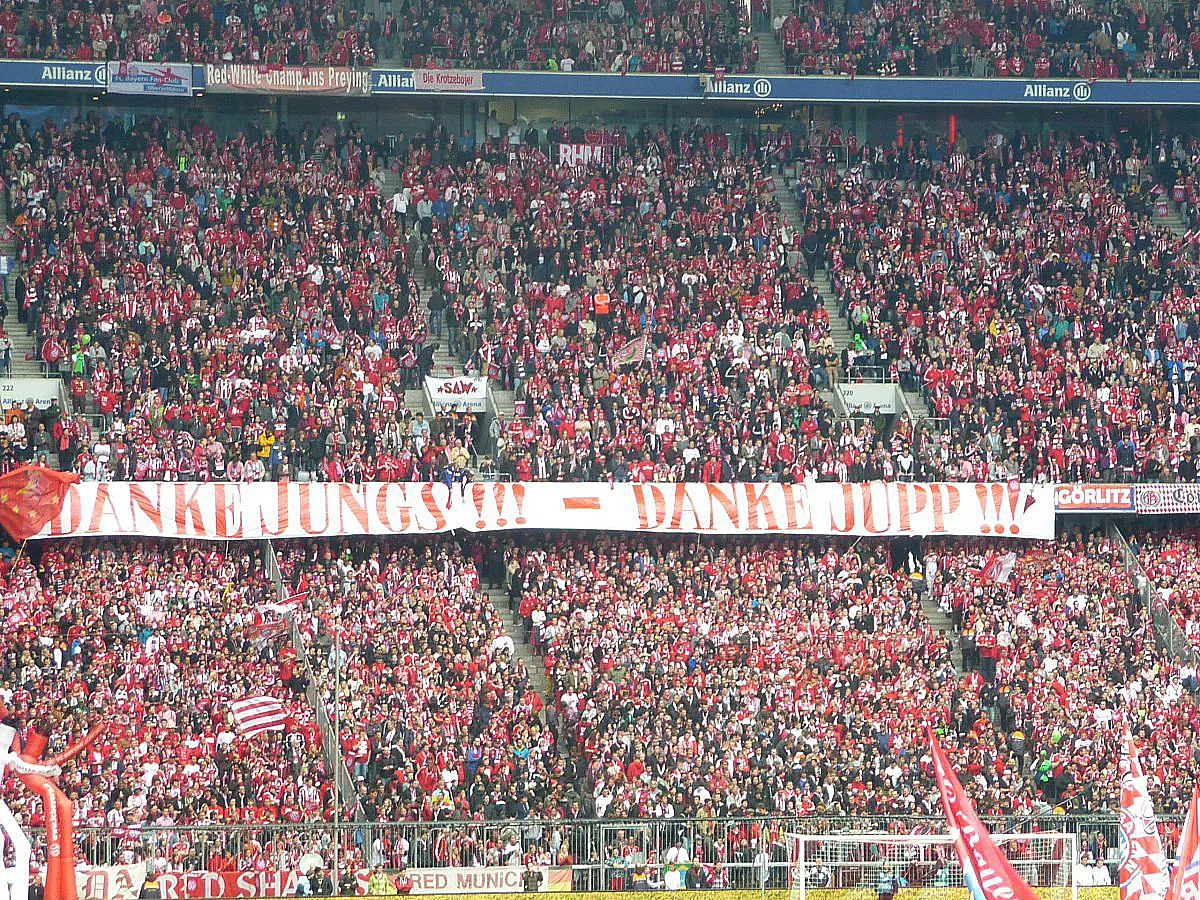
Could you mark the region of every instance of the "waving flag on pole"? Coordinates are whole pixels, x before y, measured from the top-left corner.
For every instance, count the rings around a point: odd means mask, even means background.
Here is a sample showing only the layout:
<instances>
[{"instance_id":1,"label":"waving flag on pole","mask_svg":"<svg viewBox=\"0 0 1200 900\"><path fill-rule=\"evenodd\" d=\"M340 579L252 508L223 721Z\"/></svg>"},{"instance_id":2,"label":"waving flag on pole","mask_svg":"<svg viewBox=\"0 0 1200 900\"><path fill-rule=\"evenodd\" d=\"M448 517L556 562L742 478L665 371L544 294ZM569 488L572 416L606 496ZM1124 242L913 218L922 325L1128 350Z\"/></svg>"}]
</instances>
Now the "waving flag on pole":
<instances>
[{"instance_id":1,"label":"waving flag on pole","mask_svg":"<svg viewBox=\"0 0 1200 900\"><path fill-rule=\"evenodd\" d=\"M963 869L966 883L972 900L1037 900L1036 894L1017 872L993 841L977 815L932 731L927 729L937 782L957 857Z\"/></svg>"},{"instance_id":2,"label":"waving flag on pole","mask_svg":"<svg viewBox=\"0 0 1200 900\"><path fill-rule=\"evenodd\" d=\"M1165 900L1170 883L1158 826L1149 791L1147 779L1142 769L1135 744L1127 727L1123 737L1123 748L1120 770L1119 842L1121 857L1119 876L1122 900Z\"/></svg>"},{"instance_id":3,"label":"waving flag on pole","mask_svg":"<svg viewBox=\"0 0 1200 900\"><path fill-rule=\"evenodd\" d=\"M1177 854L1177 862L1171 875L1168 893L1168 900L1198 900L1200 896L1200 818L1200 788L1196 788L1193 795L1183 829Z\"/></svg>"}]
</instances>

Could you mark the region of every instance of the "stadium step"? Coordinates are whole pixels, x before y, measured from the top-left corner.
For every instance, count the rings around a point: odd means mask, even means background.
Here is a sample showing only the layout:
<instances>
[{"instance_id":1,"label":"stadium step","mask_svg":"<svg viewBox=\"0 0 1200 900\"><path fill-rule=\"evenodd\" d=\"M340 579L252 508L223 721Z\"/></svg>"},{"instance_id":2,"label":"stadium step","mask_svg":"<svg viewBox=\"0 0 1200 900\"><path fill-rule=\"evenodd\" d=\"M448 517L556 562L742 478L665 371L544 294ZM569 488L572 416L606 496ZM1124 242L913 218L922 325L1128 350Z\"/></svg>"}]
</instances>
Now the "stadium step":
<instances>
[{"instance_id":1,"label":"stadium step","mask_svg":"<svg viewBox=\"0 0 1200 900\"><path fill-rule=\"evenodd\" d=\"M930 590L925 590L920 597L920 602L923 614L933 628L947 638L950 643L951 653L951 660L958 675L964 674L964 665L959 635L953 624L952 620L942 611L936 600L930 596Z\"/></svg>"},{"instance_id":2,"label":"stadium step","mask_svg":"<svg viewBox=\"0 0 1200 900\"><path fill-rule=\"evenodd\" d=\"M26 358L35 355L36 342L34 337L26 333L26 328L18 320L15 296L15 282L17 274L16 251L16 244L9 231L9 221L7 216L6 203L0 201L0 253L10 258L10 273L6 280L5 289L5 298L8 308L8 313L3 322L3 326L12 343L12 367L10 375L16 377L36 377L42 374L41 365L36 360Z\"/></svg>"},{"instance_id":3,"label":"stadium step","mask_svg":"<svg viewBox=\"0 0 1200 900\"><path fill-rule=\"evenodd\" d=\"M486 592L493 606L498 613L504 625L505 633L513 641L515 657L523 661L530 676L531 685L541 696L548 709L554 700L544 664L534 651L525 635L523 623L516 612L510 608L508 591L504 588L487 587Z\"/></svg>"},{"instance_id":4,"label":"stadium step","mask_svg":"<svg viewBox=\"0 0 1200 900\"><path fill-rule=\"evenodd\" d=\"M758 40L759 53L755 68L755 74L764 75L783 75L787 73L778 39L770 28L754 33Z\"/></svg>"}]
</instances>

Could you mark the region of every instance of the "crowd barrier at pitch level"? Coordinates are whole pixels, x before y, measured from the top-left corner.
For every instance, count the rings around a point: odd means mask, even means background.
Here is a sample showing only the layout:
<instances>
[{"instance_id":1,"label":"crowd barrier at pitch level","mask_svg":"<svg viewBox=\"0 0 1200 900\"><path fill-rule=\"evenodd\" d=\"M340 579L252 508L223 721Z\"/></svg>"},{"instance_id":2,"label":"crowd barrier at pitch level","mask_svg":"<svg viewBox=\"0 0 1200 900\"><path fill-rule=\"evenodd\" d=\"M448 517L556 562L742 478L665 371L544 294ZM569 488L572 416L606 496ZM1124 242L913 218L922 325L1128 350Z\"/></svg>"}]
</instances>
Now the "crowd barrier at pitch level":
<instances>
[{"instance_id":1,"label":"crowd barrier at pitch level","mask_svg":"<svg viewBox=\"0 0 1200 900\"><path fill-rule=\"evenodd\" d=\"M613 847L632 847L649 859L665 860L667 851L680 839L694 853L699 847L709 859L724 855L727 886L756 893L788 886L789 864L784 842L787 835L875 832L911 833L915 830L938 834L946 831L943 817L814 817L600 820L380 823L353 822L344 824L146 827L140 829L83 827L77 830L78 859L98 868L165 858L173 872L194 875L190 894L178 886L189 882L177 873L163 899L173 896L274 896L289 883L288 872L221 880L228 887L214 888L217 880L206 876L214 858L234 859L256 846L274 854L317 852L328 865L334 857L334 843L344 865L379 865L392 870L399 868L401 847L407 846L407 866L424 873L420 893L434 895L449 889L477 894L521 891L518 878L473 880L464 860L438 858L439 849L467 839L475 843L518 844L522 852L545 847L556 859L564 849L572 865L549 870L542 891L610 892L620 885L629 888L625 871L613 864ZM1110 863L1116 863L1119 831L1117 816L1047 815L1035 818L1022 817L984 818L993 833L1041 831L1076 834L1082 851L1099 839ZM766 872L756 857L763 841L776 848ZM937 900L958 900L959 895L952 890L937 892ZM35 853L42 834L34 832ZM935 894L921 890L921 897L935 898Z\"/></svg>"}]
</instances>

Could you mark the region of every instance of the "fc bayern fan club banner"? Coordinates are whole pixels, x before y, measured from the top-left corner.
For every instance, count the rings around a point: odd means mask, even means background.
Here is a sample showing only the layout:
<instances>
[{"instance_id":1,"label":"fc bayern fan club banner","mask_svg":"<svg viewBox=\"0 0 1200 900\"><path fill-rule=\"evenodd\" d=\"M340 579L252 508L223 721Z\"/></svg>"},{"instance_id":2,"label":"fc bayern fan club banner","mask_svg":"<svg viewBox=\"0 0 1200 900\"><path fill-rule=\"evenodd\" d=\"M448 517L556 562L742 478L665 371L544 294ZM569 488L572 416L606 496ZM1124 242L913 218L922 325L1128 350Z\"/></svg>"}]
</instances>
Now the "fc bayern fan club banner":
<instances>
[{"instance_id":1,"label":"fc bayern fan club banner","mask_svg":"<svg viewBox=\"0 0 1200 900\"><path fill-rule=\"evenodd\" d=\"M138 900L146 880L147 864L142 862L136 864L117 866L77 867L76 872L77 891L79 900Z\"/></svg>"},{"instance_id":2,"label":"fc bayern fan club banner","mask_svg":"<svg viewBox=\"0 0 1200 900\"><path fill-rule=\"evenodd\" d=\"M430 533L457 529L477 532L516 529L575 530L709 534L804 534L872 536L949 535L1051 539L1054 533L1053 488L1049 485L1001 485L954 483L785 484L478 483L451 486L427 483L251 483L140 483L85 483L68 486L62 506L37 537L129 536L224 540Z\"/></svg>"},{"instance_id":3,"label":"fc bayern fan club banner","mask_svg":"<svg viewBox=\"0 0 1200 900\"><path fill-rule=\"evenodd\" d=\"M426 376L425 381L426 390L431 408L436 414L451 411L481 413L485 413L487 408L487 377L463 376L451 378L439 378Z\"/></svg>"},{"instance_id":4,"label":"fc bayern fan club banner","mask_svg":"<svg viewBox=\"0 0 1200 900\"><path fill-rule=\"evenodd\" d=\"M421 91L450 92L475 92L484 90L484 73L479 70L439 69L413 69L414 89Z\"/></svg>"},{"instance_id":5,"label":"fc bayern fan club banner","mask_svg":"<svg viewBox=\"0 0 1200 900\"><path fill-rule=\"evenodd\" d=\"M129 61L108 62L107 92L115 94L158 96L179 96L190 97L193 89L192 65L179 63L156 63Z\"/></svg>"},{"instance_id":6,"label":"fc bayern fan club banner","mask_svg":"<svg viewBox=\"0 0 1200 900\"><path fill-rule=\"evenodd\" d=\"M1134 508L1138 514L1153 515L1192 514L1200 513L1200 484L1145 484L1133 486Z\"/></svg>"},{"instance_id":7,"label":"fc bayern fan club banner","mask_svg":"<svg viewBox=\"0 0 1200 900\"><path fill-rule=\"evenodd\" d=\"M1127 727L1122 738L1122 757L1120 762L1119 827L1120 864L1119 868L1121 900L1165 900L1170 882L1156 817L1148 785L1132 735Z\"/></svg>"},{"instance_id":8,"label":"fc bayern fan club banner","mask_svg":"<svg viewBox=\"0 0 1200 900\"><path fill-rule=\"evenodd\" d=\"M323 94L365 97L371 95L371 70L345 67L323 66L299 66L232 64L205 66L206 91L217 93L234 93Z\"/></svg>"}]
</instances>

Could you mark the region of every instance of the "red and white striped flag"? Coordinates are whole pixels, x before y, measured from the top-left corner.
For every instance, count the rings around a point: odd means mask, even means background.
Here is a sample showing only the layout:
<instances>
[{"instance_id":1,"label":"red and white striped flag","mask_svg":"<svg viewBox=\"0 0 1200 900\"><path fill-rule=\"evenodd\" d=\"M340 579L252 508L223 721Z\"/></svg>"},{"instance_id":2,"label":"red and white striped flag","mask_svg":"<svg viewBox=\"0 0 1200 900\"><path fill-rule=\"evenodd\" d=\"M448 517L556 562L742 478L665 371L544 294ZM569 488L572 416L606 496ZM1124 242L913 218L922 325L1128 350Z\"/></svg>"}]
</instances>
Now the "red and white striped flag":
<instances>
[{"instance_id":1,"label":"red and white striped flag","mask_svg":"<svg viewBox=\"0 0 1200 900\"><path fill-rule=\"evenodd\" d=\"M1009 581L1015 568L1017 557L1015 551L1002 554L994 550L986 559L980 573L982 578L993 583L1004 584Z\"/></svg>"},{"instance_id":2,"label":"red and white striped flag","mask_svg":"<svg viewBox=\"0 0 1200 900\"><path fill-rule=\"evenodd\" d=\"M282 704L278 699L268 696L247 697L229 704L239 733L248 738L267 731L281 731L285 729L286 715Z\"/></svg>"},{"instance_id":3,"label":"red and white striped flag","mask_svg":"<svg viewBox=\"0 0 1200 900\"><path fill-rule=\"evenodd\" d=\"M1142 768L1134 740L1127 727L1122 739L1123 751L1119 767L1120 779L1119 842L1121 857L1119 869L1120 881L1120 893L1122 900L1164 900L1170 884L1167 866L1146 777Z\"/></svg>"}]
</instances>

